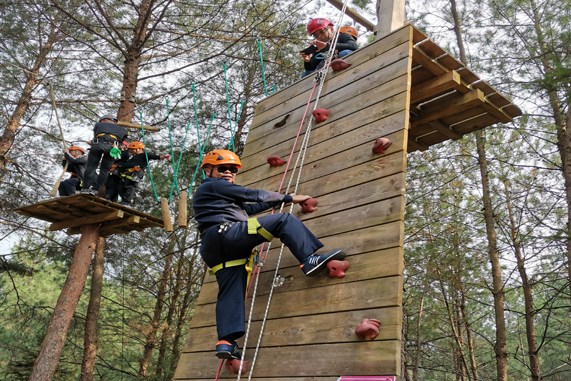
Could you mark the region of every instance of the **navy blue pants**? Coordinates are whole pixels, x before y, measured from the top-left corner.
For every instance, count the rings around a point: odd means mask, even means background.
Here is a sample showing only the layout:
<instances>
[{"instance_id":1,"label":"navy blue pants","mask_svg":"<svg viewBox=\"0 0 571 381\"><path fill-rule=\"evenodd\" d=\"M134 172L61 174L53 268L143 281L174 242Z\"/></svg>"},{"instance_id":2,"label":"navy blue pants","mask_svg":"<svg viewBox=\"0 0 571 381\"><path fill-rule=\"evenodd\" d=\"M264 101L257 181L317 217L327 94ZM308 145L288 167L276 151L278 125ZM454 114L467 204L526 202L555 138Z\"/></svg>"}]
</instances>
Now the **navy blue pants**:
<instances>
[{"instance_id":1,"label":"navy blue pants","mask_svg":"<svg viewBox=\"0 0 571 381\"><path fill-rule=\"evenodd\" d=\"M58 188L59 195L61 196L65 196L74 195L79 187L80 182L81 182L79 178L75 177L71 177L71 178L65 180L61 182Z\"/></svg>"},{"instance_id":2,"label":"navy blue pants","mask_svg":"<svg viewBox=\"0 0 571 381\"><path fill-rule=\"evenodd\" d=\"M97 192L106 181L111 167L115 160L110 154L110 152L113 147L113 143L111 142L102 141L97 143L92 144L88 156L88 161L86 170L84 176L84 181L83 188L86 189L91 188ZM99 165L100 170L98 175L96 174L96 170Z\"/></svg>"},{"instance_id":3,"label":"navy blue pants","mask_svg":"<svg viewBox=\"0 0 571 381\"><path fill-rule=\"evenodd\" d=\"M221 269L215 273L219 288L216 310L217 329L219 340L236 340L244 335L245 321L245 306L244 301L246 289L247 273L244 266L235 266ZM200 253L207 265L211 268L221 263L249 257L253 248L268 241L258 234L248 235L247 222L234 222L224 233L218 233L218 225L209 228L202 235ZM324 246L299 219L288 213L278 213L273 215L264 216L257 219L260 225L287 246L300 263L307 257Z\"/></svg>"}]
</instances>

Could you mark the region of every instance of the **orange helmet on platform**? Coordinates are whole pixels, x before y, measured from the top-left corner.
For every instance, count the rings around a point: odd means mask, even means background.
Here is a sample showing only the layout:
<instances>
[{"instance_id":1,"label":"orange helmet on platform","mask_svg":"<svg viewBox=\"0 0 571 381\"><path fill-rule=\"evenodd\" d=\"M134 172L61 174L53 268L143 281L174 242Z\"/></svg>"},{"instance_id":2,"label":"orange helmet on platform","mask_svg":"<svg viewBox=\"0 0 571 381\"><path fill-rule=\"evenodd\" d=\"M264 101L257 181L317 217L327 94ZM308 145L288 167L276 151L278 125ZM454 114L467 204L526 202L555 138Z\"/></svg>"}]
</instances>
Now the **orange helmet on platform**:
<instances>
[{"instance_id":1,"label":"orange helmet on platform","mask_svg":"<svg viewBox=\"0 0 571 381\"><path fill-rule=\"evenodd\" d=\"M128 148L131 149L145 149L145 147L143 143L138 141L134 141L134 142L129 143Z\"/></svg>"},{"instance_id":2,"label":"orange helmet on platform","mask_svg":"<svg viewBox=\"0 0 571 381\"><path fill-rule=\"evenodd\" d=\"M204 155L203 160L201 167L202 168L207 164L215 165L232 164L236 165L239 168L241 168L241 163L239 158L234 152L227 150L220 149L216 149Z\"/></svg>"},{"instance_id":3,"label":"orange helmet on platform","mask_svg":"<svg viewBox=\"0 0 571 381\"><path fill-rule=\"evenodd\" d=\"M349 34L355 38L353 39L357 39L358 38L358 34L356 29L350 26L344 26L340 28L340 33L344 33Z\"/></svg>"},{"instance_id":4,"label":"orange helmet on platform","mask_svg":"<svg viewBox=\"0 0 571 381\"><path fill-rule=\"evenodd\" d=\"M307 25L307 30L309 35L311 36L317 31L328 27L329 26L334 26L334 24L328 20L324 18L313 18Z\"/></svg>"},{"instance_id":5,"label":"orange helmet on platform","mask_svg":"<svg viewBox=\"0 0 571 381\"><path fill-rule=\"evenodd\" d=\"M83 155L84 153L85 155L85 150L83 148L76 146L72 146L68 148L68 151L77 150L81 151Z\"/></svg>"}]
</instances>

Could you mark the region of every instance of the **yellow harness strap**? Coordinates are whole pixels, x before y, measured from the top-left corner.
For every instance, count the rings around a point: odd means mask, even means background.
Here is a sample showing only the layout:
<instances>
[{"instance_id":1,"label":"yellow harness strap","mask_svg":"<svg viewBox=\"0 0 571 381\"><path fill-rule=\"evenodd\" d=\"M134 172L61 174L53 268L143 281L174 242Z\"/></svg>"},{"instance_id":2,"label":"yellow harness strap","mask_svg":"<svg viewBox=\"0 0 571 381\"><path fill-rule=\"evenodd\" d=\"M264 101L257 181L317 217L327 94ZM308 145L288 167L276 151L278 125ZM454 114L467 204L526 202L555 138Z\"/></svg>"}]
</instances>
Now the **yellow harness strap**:
<instances>
[{"instance_id":1,"label":"yellow harness strap","mask_svg":"<svg viewBox=\"0 0 571 381\"><path fill-rule=\"evenodd\" d=\"M258 234L265 238L269 243L271 241L275 238L272 234L262 227L256 218L251 218L247 220L248 226L248 234Z\"/></svg>"},{"instance_id":2,"label":"yellow harness strap","mask_svg":"<svg viewBox=\"0 0 571 381\"><path fill-rule=\"evenodd\" d=\"M115 139L115 140L119 140L118 139L115 135L103 133L98 134L96 137L105 136L103 135L108 135Z\"/></svg>"},{"instance_id":3,"label":"yellow harness strap","mask_svg":"<svg viewBox=\"0 0 571 381\"><path fill-rule=\"evenodd\" d=\"M216 272L224 267L231 267L243 265L247 263L248 259L243 258L243 259L234 260L219 264L210 269L209 272L210 275L214 275Z\"/></svg>"}]
</instances>

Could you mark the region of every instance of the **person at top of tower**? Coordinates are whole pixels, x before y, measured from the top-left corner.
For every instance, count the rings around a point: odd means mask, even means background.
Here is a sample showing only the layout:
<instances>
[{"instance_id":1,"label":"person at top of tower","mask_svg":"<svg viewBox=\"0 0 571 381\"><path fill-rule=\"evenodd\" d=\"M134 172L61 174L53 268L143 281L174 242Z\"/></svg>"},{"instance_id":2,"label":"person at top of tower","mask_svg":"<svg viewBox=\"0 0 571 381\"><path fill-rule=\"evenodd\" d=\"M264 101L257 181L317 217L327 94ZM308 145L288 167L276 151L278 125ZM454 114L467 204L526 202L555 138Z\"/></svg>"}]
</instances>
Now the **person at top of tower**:
<instances>
[{"instance_id":1,"label":"person at top of tower","mask_svg":"<svg viewBox=\"0 0 571 381\"><path fill-rule=\"evenodd\" d=\"M325 18L316 18L309 21L307 28L308 34L316 39L310 43L310 47L300 52L300 54L304 62L304 67L305 71L302 74L302 78L312 73L323 66L325 55L330 49L330 43L334 36L334 24ZM358 46L352 34L340 32L335 46L334 53L339 59L358 49Z\"/></svg>"},{"instance_id":2,"label":"person at top of tower","mask_svg":"<svg viewBox=\"0 0 571 381\"><path fill-rule=\"evenodd\" d=\"M240 354L236 340L244 335L245 319L245 297L248 274L245 266L252 251L257 245L270 241L275 237L279 238L297 259L303 272L308 276L313 276L325 268L329 261L342 259L347 255L341 250L335 250L321 256L315 252L324 246L300 220L290 213L278 213L255 218L248 217L283 203L301 203L311 197L307 195L285 195L280 193L242 187L234 183L236 175L241 165L239 157L231 151L218 149L205 154L201 167L206 172L206 177L193 195L193 207L196 222L202 238L200 253L204 261L216 276L219 288L216 309L216 317L218 337L216 352L217 357L225 359L240 359Z\"/></svg>"}]
</instances>

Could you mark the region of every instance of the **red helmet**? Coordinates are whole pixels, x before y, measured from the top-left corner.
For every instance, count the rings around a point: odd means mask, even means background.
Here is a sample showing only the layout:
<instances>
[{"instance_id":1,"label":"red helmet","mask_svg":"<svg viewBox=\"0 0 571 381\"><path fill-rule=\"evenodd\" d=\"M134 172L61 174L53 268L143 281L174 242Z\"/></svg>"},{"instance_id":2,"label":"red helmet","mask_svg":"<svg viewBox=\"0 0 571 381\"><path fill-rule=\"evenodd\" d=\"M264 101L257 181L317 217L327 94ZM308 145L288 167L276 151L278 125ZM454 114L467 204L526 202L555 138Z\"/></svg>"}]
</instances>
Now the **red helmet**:
<instances>
[{"instance_id":1,"label":"red helmet","mask_svg":"<svg viewBox=\"0 0 571 381\"><path fill-rule=\"evenodd\" d=\"M70 146L68 149L68 151L76 150L81 151L82 154L85 154L85 150L83 148L76 146Z\"/></svg>"},{"instance_id":2,"label":"red helmet","mask_svg":"<svg viewBox=\"0 0 571 381\"><path fill-rule=\"evenodd\" d=\"M329 26L334 26L334 24L328 20L324 18L317 18L310 20L310 21L307 25L307 30L309 35L311 36L317 31L328 27Z\"/></svg>"},{"instance_id":3,"label":"red helmet","mask_svg":"<svg viewBox=\"0 0 571 381\"><path fill-rule=\"evenodd\" d=\"M131 149L145 149L145 147L143 143L138 141L130 142L128 148Z\"/></svg>"},{"instance_id":4,"label":"red helmet","mask_svg":"<svg viewBox=\"0 0 571 381\"><path fill-rule=\"evenodd\" d=\"M340 28L340 33L344 33L349 34L355 38L353 39L357 39L358 35L357 30L354 28L350 26L345 26Z\"/></svg>"},{"instance_id":5,"label":"red helmet","mask_svg":"<svg viewBox=\"0 0 571 381\"><path fill-rule=\"evenodd\" d=\"M201 167L202 168L207 164L215 165L232 164L236 165L239 168L241 168L241 163L239 157L233 152L228 150L218 149L210 152L204 155L203 160Z\"/></svg>"}]
</instances>

